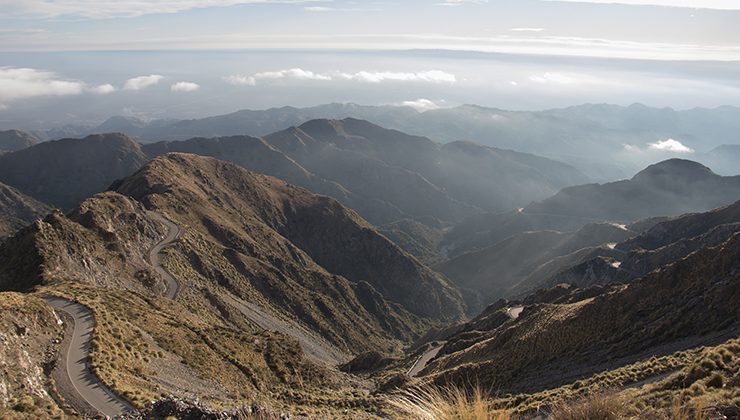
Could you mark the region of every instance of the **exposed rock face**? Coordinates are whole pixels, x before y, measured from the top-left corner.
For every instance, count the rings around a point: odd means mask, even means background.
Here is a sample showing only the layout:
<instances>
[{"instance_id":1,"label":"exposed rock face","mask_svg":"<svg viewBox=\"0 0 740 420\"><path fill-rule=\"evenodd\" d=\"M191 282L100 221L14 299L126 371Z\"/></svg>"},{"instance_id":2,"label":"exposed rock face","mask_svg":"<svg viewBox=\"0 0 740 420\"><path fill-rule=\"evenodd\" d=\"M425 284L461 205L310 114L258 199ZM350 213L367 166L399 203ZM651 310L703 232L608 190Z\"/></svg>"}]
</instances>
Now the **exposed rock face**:
<instances>
[{"instance_id":1,"label":"exposed rock face","mask_svg":"<svg viewBox=\"0 0 740 420\"><path fill-rule=\"evenodd\" d=\"M17 130L7 130L5 131L0 131L0 154L7 152L12 152L24 149L34 145L40 142L39 139L29 133Z\"/></svg>"},{"instance_id":2,"label":"exposed rock face","mask_svg":"<svg viewBox=\"0 0 740 420\"><path fill-rule=\"evenodd\" d=\"M36 200L21 193L16 189L0 183L0 240L5 237L9 236L21 228L31 223L38 218L45 216L51 210L50 207Z\"/></svg>"},{"instance_id":3,"label":"exposed rock face","mask_svg":"<svg viewBox=\"0 0 740 420\"><path fill-rule=\"evenodd\" d=\"M159 240L161 227L147 217L141 204L119 194L103 193L84 202L67 216L58 211L53 212L43 219L17 233L0 246L0 257L9 263L0 265L0 290L26 290L37 285L46 285L72 279L101 287L111 287L138 290L153 289L156 277L145 259L144 253Z\"/></svg>"},{"instance_id":4,"label":"exposed rock face","mask_svg":"<svg viewBox=\"0 0 740 420\"><path fill-rule=\"evenodd\" d=\"M55 351L62 334L62 328L54 312L38 297L0 291L0 416L10 418L48 418L60 416L62 412L49 393L47 372L54 359Z\"/></svg>"},{"instance_id":5,"label":"exposed rock face","mask_svg":"<svg viewBox=\"0 0 740 420\"><path fill-rule=\"evenodd\" d=\"M123 134L91 135L83 139L68 139L46 142L12 153L0 155L0 182L4 182L41 201L65 209L71 209L85 199L106 189L114 180L127 176L140 167L148 160L137 143Z\"/></svg>"}]
</instances>

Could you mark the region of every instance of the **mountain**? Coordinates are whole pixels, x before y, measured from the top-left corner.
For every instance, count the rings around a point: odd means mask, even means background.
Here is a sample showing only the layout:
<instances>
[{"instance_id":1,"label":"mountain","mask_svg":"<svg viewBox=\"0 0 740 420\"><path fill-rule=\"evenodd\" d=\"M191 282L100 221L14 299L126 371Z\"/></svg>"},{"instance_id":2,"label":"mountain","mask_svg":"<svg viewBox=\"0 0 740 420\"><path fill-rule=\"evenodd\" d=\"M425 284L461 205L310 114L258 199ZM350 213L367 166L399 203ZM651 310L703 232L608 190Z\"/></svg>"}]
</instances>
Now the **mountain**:
<instances>
[{"instance_id":1,"label":"mountain","mask_svg":"<svg viewBox=\"0 0 740 420\"><path fill-rule=\"evenodd\" d=\"M469 105L420 112L409 107L389 106L364 106L351 104L329 104L306 108L281 107L259 111L243 110L229 114L198 119L177 121L157 120L146 123L118 116L95 129L83 130L80 134L108 132L112 126L146 142L165 140L182 140L193 137L210 137L240 135L263 136L289 126L298 126L313 119L335 119L356 118L408 133L425 136L442 143L466 140L501 149L510 149L549 157L571 164L593 179L607 181L623 178L648 164L671 157L687 156L714 167L714 161L702 159L703 154L720 145L737 145L737 133L740 129L740 108L726 106L712 109L700 108L678 110L634 104L626 107L606 104L587 104L559 109L536 111L515 111ZM673 139L687 147L678 152L660 149L658 142ZM725 171L725 166L716 166L719 172L728 175L737 175L736 171Z\"/></svg>"},{"instance_id":2,"label":"mountain","mask_svg":"<svg viewBox=\"0 0 740 420\"><path fill-rule=\"evenodd\" d=\"M517 211L499 214L487 214L474 216L459 224L446 235L441 244L453 256L472 250L485 248L515 234L527 231L540 230L574 231L588 223L605 221L624 224L657 216L675 216L691 212L704 211L731 203L740 198L740 176L726 177L719 176L703 165L687 160L671 159L649 166L630 179L606 184L589 184L566 188L549 198L529 205Z\"/></svg>"},{"instance_id":3,"label":"mountain","mask_svg":"<svg viewBox=\"0 0 740 420\"><path fill-rule=\"evenodd\" d=\"M697 157L697 160L703 163L717 171L717 173L725 175L740 175L740 145L736 144L728 144L726 145L721 145Z\"/></svg>"},{"instance_id":4,"label":"mountain","mask_svg":"<svg viewBox=\"0 0 740 420\"><path fill-rule=\"evenodd\" d=\"M571 185L582 181L586 178L576 170L560 163L530 155L480 146L472 143L459 142L443 145L434 142L425 137L411 136L395 130L389 130L362 120L349 118L344 120L314 120L297 127L266 136L265 140L320 176L333 179L357 193L378 196L381 200L393 203L406 213L416 217L431 216L445 221L456 220L463 214L469 214L477 209L500 209L513 208L538 196L545 196L559 185ZM424 200L410 195L411 191L428 191Z\"/></svg>"},{"instance_id":5,"label":"mountain","mask_svg":"<svg viewBox=\"0 0 740 420\"><path fill-rule=\"evenodd\" d=\"M168 152L188 152L228 160L249 169L276 176L315 192L331 196L361 213L367 220L379 225L409 218L433 225L438 220L448 224L482 211L503 211L550 195L565 186L583 182L584 176L569 166L536 156L478 146L470 143L438 144L426 138L407 135L362 121L349 119L343 120L314 120L303 125L269 135L262 139L246 136L223 137L210 139L202 138L142 145L122 134L95 135L80 139L67 139L43 143L31 148L4 156L0 160L0 179L29 195L63 208L71 208L85 198L106 188L110 183L131 173L152 158Z\"/></svg>"},{"instance_id":6,"label":"mountain","mask_svg":"<svg viewBox=\"0 0 740 420\"><path fill-rule=\"evenodd\" d=\"M7 130L5 131L0 131L0 154L8 152L11 152L27 148L40 142L40 140L34 136L32 134L17 130Z\"/></svg>"},{"instance_id":7,"label":"mountain","mask_svg":"<svg viewBox=\"0 0 740 420\"><path fill-rule=\"evenodd\" d=\"M66 139L41 143L31 147L11 153L0 155L0 181L12 186L35 199L65 209L73 208L84 199L104 190L115 180L129 175L144 164L148 159L141 149L140 145L125 135L121 134L91 135L83 139Z\"/></svg>"},{"instance_id":8,"label":"mountain","mask_svg":"<svg viewBox=\"0 0 740 420\"><path fill-rule=\"evenodd\" d=\"M607 223L587 225L575 232L561 232L546 230L525 232L516 234L482 250L468 252L433 267L453 281L458 287L473 291L475 296L483 302L490 302L500 298L509 298L515 294L530 291L542 285L527 279L530 275L557 259L574 253L581 254L588 250L609 243L617 243L636 235L634 231Z\"/></svg>"},{"instance_id":9,"label":"mountain","mask_svg":"<svg viewBox=\"0 0 740 420\"><path fill-rule=\"evenodd\" d=\"M6 291L21 291L35 302L44 294L74 300L93 312L96 328L91 348L90 366L104 385L136 407L166 394L181 398L192 396L216 406L270 401L273 406L293 408L320 417L371 409L372 398L347 388L358 383L334 367L367 349L394 355L429 328L463 320L464 306L458 292L441 276L428 269L377 232L358 215L329 197L316 195L278 179L250 172L234 164L189 154L171 153L153 159L133 174L113 184L111 190L91 197L65 215L58 211L23 229L0 246L0 288L3 298L16 295ZM61 351L54 331L42 345L53 353ZM165 237L173 237L173 244L153 256ZM27 308L40 319L48 305ZM175 294L161 270L170 273L177 285ZM33 335L40 331L35 324L23 324ZM42 365L41 356L27 363Z\"/></svg>"},{"instance_id":10,"label":"mountain","mask_svg":"<svg viewBox=\"0 0 740 420\"><path fill-rule=\"evenodd\" d=\"M42 217L51 211L50 207L36 200L21 193L16 189L0 183L0 239L9 236L19 229L31 223L38 218Z\"/></svg>"},{"instance_id":11,"label":"mountain","mask_svg":"<svg viewBox=\"0 0 740 420\"><path fill-rule=\"evenodd\" d=\"M688 160L672 159L648 167L629 180L599 185L587 185L567 188L550 198L526 207L524 212L538 214L553 214L561 216L620 221L631 221L657 215L676 215L687 212L707 210L735 201L740 195L740 176L730 177L721 177L702 165Z\"/></svg>"},{"instance_id":12,"label":"mountain","mask_svg":"<svg viewBox=\"0 0 740 420\"><path fill-rule=\"evenodd\" d=\"M699 249L717 246L723 243L740 231L740 201L731 205L703 213L692 214L667 220L656 224L642 233L618 243L614 242L606 249L596 249L564 264L559 264L557 271L551 270L547 277L540 276L538 280L529 280L541 287L545 287L561 283L573 283L583 286L616 282L629 282L665 265L682 258Z\"/></svg>"},{"instance_id":13,"label":"mountain","mask_svg":"<svg viewBox=\"0 0 740 420\"><path fill-rule=\"evenodd\" d=\"M740 232L715 246L701 247L688 255L664 261L660 267L626 285L580 289L561 288L558 293L536 294L527 298L520 313L511 316L510 309L519 303L502 301L492 305L479 317L464 325L447 338L438 355L422 372L438 383L466 383L472 378L478 378L483 386L495 384L500 393L536 393L546 389L550 395L564 386L571 391L587 385L591 390L615 386L618 393L631 383L653 378L655 383L675 372L662 391L686 389L697 380L709 377L710 373L689 372L690 364L701 361L700 345L714 346L737 337L740 326ZM684 382L675 377L683 374ZM704 219L715 214L703 214Z\"/></svg>"}]
</instances>

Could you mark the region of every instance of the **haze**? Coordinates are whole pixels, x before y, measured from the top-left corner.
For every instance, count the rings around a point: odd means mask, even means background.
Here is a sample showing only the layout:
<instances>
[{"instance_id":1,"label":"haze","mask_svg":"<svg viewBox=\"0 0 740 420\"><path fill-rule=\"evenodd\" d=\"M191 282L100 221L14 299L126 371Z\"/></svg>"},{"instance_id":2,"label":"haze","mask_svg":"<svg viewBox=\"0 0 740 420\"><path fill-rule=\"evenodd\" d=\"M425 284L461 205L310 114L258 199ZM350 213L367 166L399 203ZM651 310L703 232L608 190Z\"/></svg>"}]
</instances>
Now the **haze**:
<instances>
[{"instance_id":1,"label":"haze","mask_svg":"<svg viewBox=\"0 0 740 420\"><path fill-rule=\"evenodd\" d=\"M146 5L126 1L93 5L84 1L3 1L0 18L0 128L42 129L68 124L96 124L115 114L144 118L195 118L247 108L260 109L284 105L307 106L333 102L351 102L370 105L407 105L423 110L467 104L518 110L546 109L587 103L642 104L680 109L740 104L740 9L734 1L624 1L620 3L543 1L306 1L152 2Z\"/></svg>"}]
</instances>

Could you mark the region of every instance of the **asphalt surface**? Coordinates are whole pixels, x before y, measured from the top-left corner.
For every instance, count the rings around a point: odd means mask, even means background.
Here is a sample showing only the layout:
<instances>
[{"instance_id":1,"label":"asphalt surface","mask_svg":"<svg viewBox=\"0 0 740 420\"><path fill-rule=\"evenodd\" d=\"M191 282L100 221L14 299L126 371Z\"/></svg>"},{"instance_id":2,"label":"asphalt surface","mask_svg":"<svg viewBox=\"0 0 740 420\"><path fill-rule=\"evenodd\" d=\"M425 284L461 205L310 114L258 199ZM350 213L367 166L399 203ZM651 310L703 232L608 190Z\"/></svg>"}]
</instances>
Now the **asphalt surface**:
<instances>
[{"instance_id":1,"label":"asphalt surface","mask_svg":"<svg viewBox=\"0 0 740 420\"><path fill-rule=\"evenodd\" d=\"M413 377L419 374L434 357L436 357L439 352L442 348L446 342L442 342L435 346L434 346L428 350L419 357L411 368L408 372L408 376Z\"/></svg>"},{"instance_id":2,"label":"asphalt surface","mask_svg":"<svg viewBox=\"0 0 740 420\"><path fill-rule=\"evenodd\" d=\"M77 401L95 410L100 414L107 416L114 416L133 410L132 406L109 389L92 373L89 364L90 343L95 325L95 320L91 310L80 304L58 297L46 296L46 300L52 307L69 315L73 321L71 338L62 343L61 353L62 362L57 368L63 370L61 376L68 378L71 385L70 392L77 394L70 397L70 402ZM173 243L178 239L182 232L179 226L159 214L152 212L147 212L150 218L167 226L168 231L164 238L151 249L149 253L150 261L155 270L166 282L165 296L169 299L176 299L181 289L180 283L168 272L161 266L159 253L167 246ZM86 409L79 408L83 413Z\"/></svg>"},{"instance_id":3,"label":"asphalt surface","mask_svg":"<svg viewBox=\"0 0 740 420\"><path fill-rule=\"evenodd\" d=\"M165 295L168 299L175 300L180 292L181 286L179 282L166 270L161 265L161 261L159 253L166 247L178 240L182 232L180 227L160 214L149 211L148 216L152 219L163 224L169 229L164 239L155 245L149 252L149 259L156 272L166 281L166 288Z\"/></svg>"},{"instance_id":4,"label":"asphalt surface","mask_svg":"<svg viewBox=\"0 0 740 420\"><path fill-rule=\"evenodd\" d=\"M89 365L90 342L95 323L92 312L86 306L56 297L45 297L46 301L54 308L65 313L71 317L73 321L71 339L63 342L61 352L61 362L58 366L69 379L73 389L83 401L103 415L108 416L118 415L134 409L129 403L119 397L104 385L92 372Z\"/></svg>"},{"instance_id":5,"label":"asphalt surface","mask_svg":"<svg viewBox=\"0 0 740 420\"><path fill-rule=\"evenodd\" d=\"M517 306L519 307L508 308L507 311L507 315L512 319L517 319L525 307L521 306Z\"/></svg>"}]
</instances>

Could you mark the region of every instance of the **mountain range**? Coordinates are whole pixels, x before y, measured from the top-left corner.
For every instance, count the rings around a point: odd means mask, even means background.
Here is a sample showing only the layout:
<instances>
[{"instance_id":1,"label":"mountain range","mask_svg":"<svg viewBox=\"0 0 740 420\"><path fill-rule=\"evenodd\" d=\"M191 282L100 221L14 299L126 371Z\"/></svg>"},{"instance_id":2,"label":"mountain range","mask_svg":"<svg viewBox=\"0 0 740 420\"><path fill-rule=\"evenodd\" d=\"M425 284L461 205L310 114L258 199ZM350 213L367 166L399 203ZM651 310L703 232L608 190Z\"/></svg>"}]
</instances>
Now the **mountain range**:
<instances>
[{"instance_id":1,"label":"mountain range","mask_svg":"<svg viewBox=\"0 0 740 420\"><path fill-rule=\"evenodd\" d=\"M241 135L141 143L121 132L23 145L0 156L0 208L0 339L0 417L27 418L129 414L133 418L305 417L314 418L413 418L428 398L446 405L455 394L461 411L472 400L485 418L543 418L571 408L607 406L611 417L670 418L693 415L736 417L740 342L740 176L720 176L698 162L672 158L649 166L627 180L589 185L580 170L550 159L456 140L445 144L352 118L311 120L257 137Z\"/></svg>"},{"instance_id":2,"label":"mountain range","mask_svg":"<svg viewBox=\"0 0 740 420\"><path fill-rule=\"evenodd\" d=\"M335 119L354 118L366 120L382 126L429 138L444 143L465 140L501 149L509 149L549 157L571 164L596 181L610 181L623 178L649 164L672 157L687 157L705 164L725 175L740 175L740 165L737 160L717 159L724 147L738 144L740 109L728 106L711 109L701 108L678 110L634 104L626 107L606 104L587 104L559 109L536 111L513 111L470 105L421 111L401 106L368 106L335 103L305 108L283 107L260 111L243 110L228 114L189 120L161 120L145 121L119 116L113 117L96 127L81 127L71 130L37 132L38 136L48 139L105 132L122 132L145 142L219 136L245 135L261 137L289 126L298 126L310 120L324 118ZM670 148L676 144L659 143L670 139L678 142L684 147Z\"/></svg>"},{"instance_id":3,"label":"mountain range","mask_svg":"<svg viewBox=\"0 0 740 420\"><path fill-rule=\"evenodd\" d=\"M450 223L483 211L504 211L551 195L563 187L584 182L585 176L568 165L531 155L460 142L442 145L425 138L386 129L360 120L317 120L266 136L262 139L246 136L203 138L143 145L122 134L91 135L83 139L68 139L46 142L0 157L0 181L5 182L44 202L66 209L71 208L90 195L103 190L115 180L126 176L154 157L172 151L195 153L231 161L246 168L277 176L321 194L326 194L355 209L368 220L379 225L407 218Z\"/></svg>"}]
</instances>

